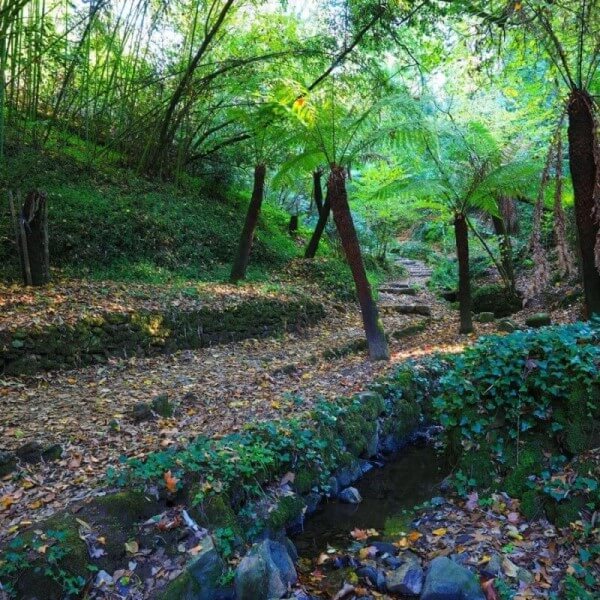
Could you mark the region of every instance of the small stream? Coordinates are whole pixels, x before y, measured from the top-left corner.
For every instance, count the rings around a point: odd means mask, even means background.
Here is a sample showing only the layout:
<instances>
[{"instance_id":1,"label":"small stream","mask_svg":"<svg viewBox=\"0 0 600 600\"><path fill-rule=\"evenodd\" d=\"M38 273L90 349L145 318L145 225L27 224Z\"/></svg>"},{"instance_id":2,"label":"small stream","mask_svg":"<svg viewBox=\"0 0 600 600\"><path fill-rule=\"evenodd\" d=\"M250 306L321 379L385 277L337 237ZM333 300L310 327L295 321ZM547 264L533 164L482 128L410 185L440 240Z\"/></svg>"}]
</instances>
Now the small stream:
<instances>
[{"instance_id":1,"label":"small stream","mask_svg":"<svg viewBox=\"0 0 600 600\"><path fill-rule=\"evenodd\" d=\"M392 538L408 528L411 518L410 509L439 494L439 485L447 474L447 468L443 459L431 445L417 445L405 449L399 457L379 468L374 468L353 486L359 490L363 501L357 505L344 504L334 500L323 503L315 514L306 521L304 531L293 538L300 556L307 558L314 558L327 549L328 545L341 550L351 544L350 532L354 529L376 529L381 535L380 539Z\"/></svg>"}]
</instances>

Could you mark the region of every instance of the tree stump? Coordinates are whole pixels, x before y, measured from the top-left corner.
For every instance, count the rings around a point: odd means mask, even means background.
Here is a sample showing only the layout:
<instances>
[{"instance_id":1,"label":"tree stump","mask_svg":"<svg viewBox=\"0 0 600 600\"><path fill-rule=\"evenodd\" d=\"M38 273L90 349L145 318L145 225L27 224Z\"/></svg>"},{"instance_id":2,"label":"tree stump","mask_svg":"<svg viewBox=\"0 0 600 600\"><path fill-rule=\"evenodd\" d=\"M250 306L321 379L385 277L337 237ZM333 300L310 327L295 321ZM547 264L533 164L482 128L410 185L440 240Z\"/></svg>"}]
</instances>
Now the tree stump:
<instances>
[{"instance_id":1,"label":"tree stump","mask_svg":"<svg viewBox=\"0 0 600 600\"><path fill-rule=\"evenodd\" d=\"M20 194L16 196L16 204L12 192L8 192L17 249L20 261L24 285L40 286L48 283L50 278L49 265L48 220L47 193L35 189L27 194L25 200L21 205Z\"/></svg>"}]
</instances>

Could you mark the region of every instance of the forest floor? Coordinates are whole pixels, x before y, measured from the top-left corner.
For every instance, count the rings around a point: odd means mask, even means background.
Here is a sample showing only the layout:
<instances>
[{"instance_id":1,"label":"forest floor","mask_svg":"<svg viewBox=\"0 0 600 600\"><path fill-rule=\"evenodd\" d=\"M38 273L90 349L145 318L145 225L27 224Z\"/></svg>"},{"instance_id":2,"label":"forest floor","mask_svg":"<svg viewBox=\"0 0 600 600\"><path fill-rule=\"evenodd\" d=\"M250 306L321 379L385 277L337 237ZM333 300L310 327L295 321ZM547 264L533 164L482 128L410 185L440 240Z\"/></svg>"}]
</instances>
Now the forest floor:
<instances>
[{"instance_id":1,"label":"forest floor","mask_svg":"<svg viewBox=\"0 0 600 600\"><path fill-rule=\"evenodd\" d=\"M364 350L325 359L324 350L342 350L364 336L357 306L327 302L327 317L316 327L267 339L252 339L220 346L150 358L110 359L108 363L69 371L55 371L28 377L0 378L0 437L4 448L11 451L29 441L60 444L64 453L59 461L22 466L19 477L5 476L0 486L0 535L12 535L35 521L49 516L72 502L83 500L98 493L108 467L118 465L121 457L142 457L151 452L186 443L199 434L218 437L243 428L246 423L306 413L317 399L356 393L401 361L437 352L458 351L481 335L496 332L496 324L476 324L476 335L458 335L458 314L425 287L428 271L415 262L403 282L418 287L418 295L411 297L380 293L379 302L386 332L402 331L409 326L423 323L424 317L398 314L392 306L399 304L423 304L432 308L425 329L402 339L390 339L391 362L370 362ZM80 282L52 288L50 293L11 290L0 321L0 328L8 322L35 323L42 319L67 320L84 306L129 307L137 304L152 305L166 289ZM135 405L166 393L174 407L174 417L137 422L132 414ZM264 293L255 286L237 287L218 285L203 290L218 304L238 294ZM566 310L551 314L555 323L573 320L573 313ZM513 318L521 324L531 311L524 311Z\"/></svg>"}]
</instances>

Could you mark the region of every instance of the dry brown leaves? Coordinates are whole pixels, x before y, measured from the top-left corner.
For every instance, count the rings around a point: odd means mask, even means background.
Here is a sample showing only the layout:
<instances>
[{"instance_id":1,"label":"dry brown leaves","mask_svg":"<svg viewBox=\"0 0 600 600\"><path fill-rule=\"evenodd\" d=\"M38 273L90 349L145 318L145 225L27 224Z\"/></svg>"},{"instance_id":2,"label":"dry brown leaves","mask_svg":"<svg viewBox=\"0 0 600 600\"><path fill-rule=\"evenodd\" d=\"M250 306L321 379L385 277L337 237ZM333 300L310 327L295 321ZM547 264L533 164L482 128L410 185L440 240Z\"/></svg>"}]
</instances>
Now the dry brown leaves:
<instances>
[{"instance_id":1,"label":"dry brown leaves","mask_svg":"<svg viewBox=\"0 0 600 600\"><path fill-rule=\"evenodd\" d=\"M477 337L457 335L457 314L424 290L412 301L432 305L433 317L425 332L391 343L391 363L371 363L364 352L326 360L321 357L324 350L342 347L363 335L358 307L327 305L327 318L316 328L271 339L252 339L217 347L152 358L113 359L108 364L69 371L44 373L30 378L0 379L0 437L4 447L11 450L30 440L61 443L65 451L60 461L23 467L18 477L8 475L0 483L0 524L3 535L11 535L34 520L46 517L70 503L95 493L109 466L119 465L119 457L142 457L150 452L185 443L198 434L219 437L243 427L247 423L307 412L317 397L329 398L354 393L401 361L439 351L458 351ZM168 296L166 289L141 286L72 282L31 293L3 288L1 297L10 314L1 318L5 326L14 318L23 325L41 319L51 305L63 321L95 306L104 310L144 305L147 309ZM131 417L132 406L166 392L176 408L174 418L135 423ZM215 285L210 288L215 305L248 294L262 293L259 286L237 287ZM400 330L422 318L387 313L383 318L386 331ZM406 302L405 298L382 297L379 303ZM478 325L478 333L493 332L494 324Z\"/></svg>"}]
</instances>

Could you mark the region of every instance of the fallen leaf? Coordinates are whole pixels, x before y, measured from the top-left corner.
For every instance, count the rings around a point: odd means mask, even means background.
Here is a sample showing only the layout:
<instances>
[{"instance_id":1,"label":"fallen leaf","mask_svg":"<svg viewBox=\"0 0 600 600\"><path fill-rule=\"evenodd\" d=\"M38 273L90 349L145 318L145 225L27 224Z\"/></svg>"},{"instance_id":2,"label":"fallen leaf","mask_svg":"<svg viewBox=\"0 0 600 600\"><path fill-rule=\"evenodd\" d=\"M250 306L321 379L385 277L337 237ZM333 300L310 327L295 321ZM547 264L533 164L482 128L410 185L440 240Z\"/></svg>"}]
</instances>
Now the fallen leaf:
<instances>
[{"instance_id":1,"label":"fallen leaf","mask_svg":"<svg viewBox=\"0 0 600 600\"><path fill-rule=\"evenodd\" d=\"M177 484L179 479L173 476L169 469L164 475L164 479L167 491L170 493L175 493L177 490Z\"/></svg>"}]
</instances>

